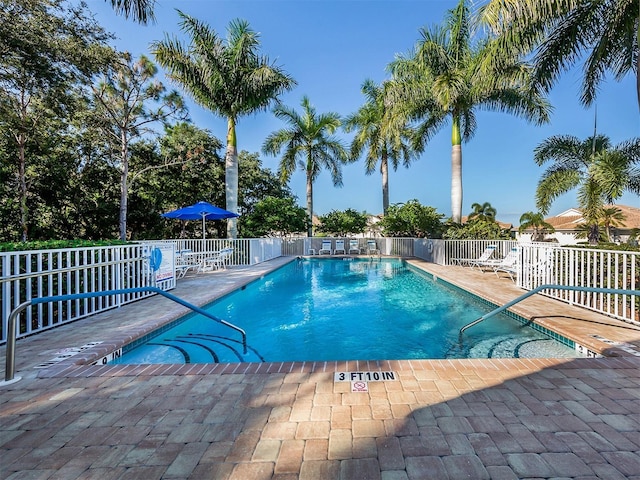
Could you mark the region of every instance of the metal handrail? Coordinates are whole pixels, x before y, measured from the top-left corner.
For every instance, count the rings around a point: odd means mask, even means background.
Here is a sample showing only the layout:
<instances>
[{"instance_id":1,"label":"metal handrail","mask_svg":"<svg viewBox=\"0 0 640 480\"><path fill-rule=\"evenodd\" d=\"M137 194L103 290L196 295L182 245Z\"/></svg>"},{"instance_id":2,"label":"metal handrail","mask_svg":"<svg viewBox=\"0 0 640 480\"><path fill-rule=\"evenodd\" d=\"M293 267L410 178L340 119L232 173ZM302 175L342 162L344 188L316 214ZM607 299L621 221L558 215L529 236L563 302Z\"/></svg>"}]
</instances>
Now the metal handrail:
<instances>
[{"instance_id":1,"label":"metal handrail","mask_svg":"<svg viewBox=\"0 0 640 480\"><path fill-rule=\"evenodd\" d=\"M12 311L8 318L8 325L6 349L5 384L14 382L20 379L14 380L15 372L15 347L16 341L17 319L22 311L30 306L50 302L72 300L133 293L150 292L157 293L198 313L237 331L242 335L243 353L247 355L247 346L246 333L243 329L213 315L201 308L191 304L176 296L156 287L138 287L136 288L111 290L100 292L95 292L36 298L32 299L21 304Z\"/></svg>"},{"instance_id":2,"label":"metal handrail","mask_svg":"<svg viewBox=\"0 0 640 480\"><path fill-rule=\"evenodd\" d=\"M640 290L633 290L617 289L590 287L571 286L550 284L546 284L537 287L496 309L469 323L461 328L458 335L461 337L464 331L473 326L503 311L525 299L543 290L549 289L566 290L594 293L617 294L627 294L640 296Z\"/></svg>"}]
</instances>

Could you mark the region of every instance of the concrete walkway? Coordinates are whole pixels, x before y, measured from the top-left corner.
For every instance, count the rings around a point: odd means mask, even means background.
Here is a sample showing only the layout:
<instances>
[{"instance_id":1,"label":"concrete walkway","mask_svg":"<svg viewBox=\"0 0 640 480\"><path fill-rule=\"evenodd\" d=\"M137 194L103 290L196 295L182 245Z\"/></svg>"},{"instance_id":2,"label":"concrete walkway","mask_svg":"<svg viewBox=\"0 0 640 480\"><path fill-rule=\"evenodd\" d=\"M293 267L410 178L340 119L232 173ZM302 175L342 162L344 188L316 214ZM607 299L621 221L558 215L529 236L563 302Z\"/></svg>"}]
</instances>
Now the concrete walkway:
<instances>
[{"instance_id":1,"label":"concrete walkway","mask_svg":"<svg viewBox=\"0 0 640 480\"><path fill-rule=\"evenodd\" d=\"M640 346L640 329L541 297L519 307L521 312L567 330L581 328L577 335L593 340L592 348L623 356L592 359L524 359L277 363L270 364L101 366L82 365L154 326L184 313L184 309L164 299L152 298L74 323L18 342L17 374L24 378L16 383L0 387L0 479L281 479L387 479L523 479L527 478L640 479L640 358L598 342L601 337ZM172 293L200 305L291 260L284 257L255 267L188 277ZM481 295L513 298L521 293L509 280L458 268L422 265L438 277L476 291ZM103 343L48 368L36 368L61 350L94 341ZM384 381L367 381L363 386L336 378L335 372L382 372L393 374Z\"/></svg>"}]
</instances>

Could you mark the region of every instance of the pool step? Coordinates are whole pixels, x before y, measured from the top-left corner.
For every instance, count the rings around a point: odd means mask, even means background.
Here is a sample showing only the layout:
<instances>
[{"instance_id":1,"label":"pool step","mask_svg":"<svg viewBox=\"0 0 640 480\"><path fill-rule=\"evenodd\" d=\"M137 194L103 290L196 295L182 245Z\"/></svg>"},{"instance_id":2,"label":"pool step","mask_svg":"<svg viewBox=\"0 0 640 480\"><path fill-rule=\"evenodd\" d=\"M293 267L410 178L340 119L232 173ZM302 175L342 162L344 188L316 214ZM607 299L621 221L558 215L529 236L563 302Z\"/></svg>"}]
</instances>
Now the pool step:
<instances>
[{"instance_id":1,"label":"pool step","mask_svg":"<svg viewBox=\"0 0 640 480\"><path fill-rule=\"evenodd\" d=\"M252 346L247 346L247 353L243 353L243 347L240 341L232 338L207 334L189 334L185 335L178 335L172 338L160 337L139 347L125 357L129 363L210 363L265 362L264 358Z\"/></svg>"},{"instance_id":2,"label":"pool step","mask_svg":"<svg viewBox=\"0 0 640 480\"><path fill-rule=\"evenodd\" d=\"M521 336L509 335L505 335L494 338L481 341L471 347L468 354L469 358L529 358L552 357L556 356L565 357L567 355L562 346L557 342L552 339L544 337L534 338L522 338Z\"/></svg>"}]
</instances>

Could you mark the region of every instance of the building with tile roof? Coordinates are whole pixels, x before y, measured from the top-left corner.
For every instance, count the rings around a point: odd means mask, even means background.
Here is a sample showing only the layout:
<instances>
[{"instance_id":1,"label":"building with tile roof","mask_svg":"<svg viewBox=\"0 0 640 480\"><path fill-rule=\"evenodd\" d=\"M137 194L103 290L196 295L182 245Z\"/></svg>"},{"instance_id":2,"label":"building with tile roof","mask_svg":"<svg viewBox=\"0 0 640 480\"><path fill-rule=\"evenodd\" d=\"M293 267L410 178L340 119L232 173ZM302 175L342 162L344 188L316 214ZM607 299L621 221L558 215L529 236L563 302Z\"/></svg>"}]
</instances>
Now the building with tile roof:
<instances>
[{"instance_id":1,"label":"building with tile roof","mask_svg":"<svg viewBox=\"0 0 640 480\"><path fill-rule=\"evenodd\" d=\"M571 208L555 216L546 218L545 221L555 228L555 233L548 233L544 235L544 241L556 242L562 245L575 245L587 240L584 238L578 238L580 226L585 224L581 209ZM626 243L632 235L638 236L640 233L640 208L622 205L606 205L607 208L613 207L621 211L624 219L620 224L612 227L612 240L617 243ZM528 229L523 232L516 235L519 241L532 241L533 229Z\"/></svg>"}]
</instances>

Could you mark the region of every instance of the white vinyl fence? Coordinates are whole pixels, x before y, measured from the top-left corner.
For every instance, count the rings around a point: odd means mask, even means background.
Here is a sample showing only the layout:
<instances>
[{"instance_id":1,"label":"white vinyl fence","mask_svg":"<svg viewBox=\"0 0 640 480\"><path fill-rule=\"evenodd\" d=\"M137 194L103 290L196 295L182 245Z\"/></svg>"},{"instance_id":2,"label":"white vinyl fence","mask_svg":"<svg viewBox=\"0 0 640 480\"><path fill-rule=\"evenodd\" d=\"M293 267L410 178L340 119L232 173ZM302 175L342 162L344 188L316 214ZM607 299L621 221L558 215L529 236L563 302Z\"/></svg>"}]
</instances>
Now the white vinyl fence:
<instances>
[{"instance_id":1,"label":"white vinyl fence","mask_svg":"<svg viewBox=\"0 0 640 480\"><path fill-rule=\"evenodd\" d=\"M151 286L152 281L148 258L144 257L142 245L131 245L0 253L0 310L2 314L2 327L0 343L6 342L7 322L10 312L21 304L34 298L49 297ZM28 308L22 317L17 337L24 336L47 329L146 297L149 293L114 295L88 299L57 301Z\"/></svg>"},{"instance_id":2,"label":"white vinyl fence","mask_svg":"<svg viewBox=\"0 0 640 480\"><path fill-rule=\"evenodd\" d=\"M206 257L225 248L232 248L233 252L229 262L230 266L245 265L253 265L283 255L282 250L282 240L279 238L270 238L248 239L177 239L145 241L145 243L152 244L174 244L176 252L187 251L196 256L200 255Z\"/></svg>"},{"instance_id":3,"label":"white vinyl fence","mask_svg":"<svg viewBox=\"0 0 640 480\"><path fill-rule=\"evenodd\" d=\"M0 253L0 312L2 316L0 344L6 342L7 322L10 312L24 302L37 298L107 291L152 286L153 278L145 246L170 245L177 251L187 251L204 256L228 247L234 248L229 265L251 265L284 255L306 255L311 247L318 251L326 237L300 238L162 240L119 246ZM442 265L452 265L452 258L477 258L488 245L496 245L496 258L504 257L514 245L521 250L516 284L524 289L531 289L544 284L629 290L640 290L640 253L557 246L544 243L520 243L510 240L468 240L464 241L379 237L373 239L383 255L420 258ZM22 337L135 301L153 294L144 292L85 299L58 301L32 306L22 315L17 336ZM640 324L640 299L634 295L590 293L561 290L546 290L543 294L635 324ZM175 287L175 276L158 287L166 289ZM358 238L360 248L366 252L368 238ZM335 238L329 238L335 247Z\"/></svg>"},{"instance_id":4,"label":"white vinyl fence","mask_svg":"<svg viewBox=\"0 0 640 480\"><path fill-rule=\"evenodd\" d=\"M358 241L358 246L363 254L367 252L368 241L375 241L377 247L382 255L406 257L414 257L414 243L415 239L411 238L371 237L367 238L345 237L292 237L282 240L282 255L299 256L304 255L308 255L310 250L317 252L321 249L323 241L331 241L334 249L336 240L344 240L347 251L349 248L349 242L352 238Z\"/></svg>"},{"instance_id":5,"label":"white vinyl fence","mask_svg":"<svg viewBox=\"0 0 640 480\"><path fill-rule=\"evenodd\" d=\"M189 250L204 257L231 245L234 250L229 265L252 265L281 255L281 239L240 239L234 240L220 239L146 241L142 243L107 247L95 247L13 252L0 252L0 312L2 316L0 327L0 344L6 343L8 318L11 311L23 303L34 298L53 297L154 286L167 290L175 287L175 276L156 284L148 254L153 246L173 246L176 251ZM117 294L101 297L50 302L29 307L21 317L17 334L18 338L61 325L153 295L147 292Z\"/></svg>"},{"instance_id":6,"label":"white vinyl fence","mask_svg":"<svg viewBox=\"0 0 640 480\"><path fill-rule=\"evenodd\" d=\"M426 240L418 239L416 243L415 251L417 257L442 265L455 265L454 258L478 258L487 246L496 245L495 258L503 258L512 247L517 247L520 251L520 260L517 265L516 285L528 291L541 285L550 284L568 286L635 291L640 290L640 252L571 247L562 247L547 243L520 243L509 240ZM612 294L581 292L566 290L551 289L544 290L541 294L575 305L590 309L624 321L640 325L640 299L637 295L627 294Z\"/></svg>"}]
</instances>

